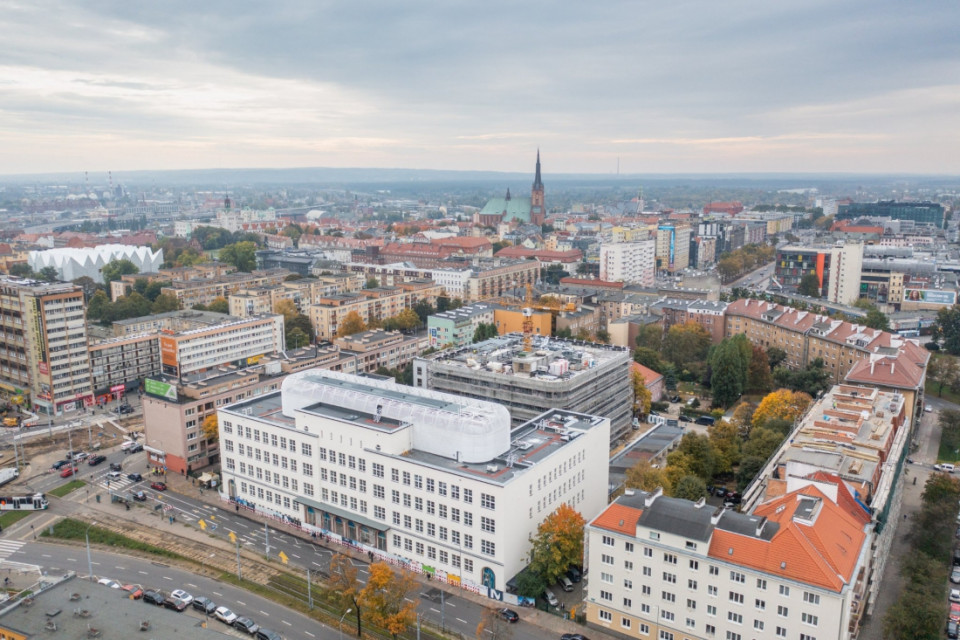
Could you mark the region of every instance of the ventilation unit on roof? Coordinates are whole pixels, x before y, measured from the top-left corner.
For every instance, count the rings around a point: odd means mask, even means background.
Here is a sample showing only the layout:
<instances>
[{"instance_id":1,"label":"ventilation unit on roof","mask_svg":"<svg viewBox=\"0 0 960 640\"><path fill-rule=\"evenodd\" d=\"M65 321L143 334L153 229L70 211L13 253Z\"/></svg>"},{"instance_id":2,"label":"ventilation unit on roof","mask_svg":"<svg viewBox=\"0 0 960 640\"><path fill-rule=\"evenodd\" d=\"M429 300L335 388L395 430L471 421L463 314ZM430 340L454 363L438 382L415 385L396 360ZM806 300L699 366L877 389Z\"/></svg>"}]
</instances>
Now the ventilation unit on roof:
<instances>
[{"instance_id":1,"label":"ventilation unit on roof","mask_svg":"<svg viewBox=\"0 0 960 640\"><path fill-rule=\"evenodd\" d=\"M491 473L495 473L498 472L499 468L497 465L487 465L486 468L487 472Z\"/></svg>"},{"instance_id":2,"label":"ventilation unit on roof","mask_svg":"<svg viewBox=\"0 0 960 640\"><path fill-rule=\"evenodd\" d=\"M522 441L517 444L517 448L522 451L526 451L530 450L533 446L533 444L529 442L525 441Z\"/></svg>"}]
</instances>

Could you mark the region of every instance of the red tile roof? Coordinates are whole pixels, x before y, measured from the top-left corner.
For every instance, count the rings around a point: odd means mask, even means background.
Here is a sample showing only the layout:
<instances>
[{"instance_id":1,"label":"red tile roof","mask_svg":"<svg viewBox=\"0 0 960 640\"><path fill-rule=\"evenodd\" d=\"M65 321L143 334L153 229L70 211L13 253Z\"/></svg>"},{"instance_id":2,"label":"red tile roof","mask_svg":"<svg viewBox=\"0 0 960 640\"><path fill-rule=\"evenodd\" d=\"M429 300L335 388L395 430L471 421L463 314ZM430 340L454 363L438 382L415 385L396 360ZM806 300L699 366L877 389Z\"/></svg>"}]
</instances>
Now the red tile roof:
<instances>
[{"instance_id":1,"label":"red tile roof","mask_svg":"<svg viewBox=\"0 0 960 640\"><path fill-rule=\"evenodd\" d=\"M663 378L663 375L641 364L632 361L631 366L631 371L638 371L643 377L645 382L645 386L649 387L652 384L656 383L659 379Z\"/></svg>"},{"instance_id":2,"label":"red tile roof","mask_svg":"<svg viewBox=\"0 0 960 640\"><path fill-rule=\"evenodd\" d=\"M637 522L643 512L643 510L615 503L609 506L599 515L594 520L592 525L601 528L620 533L635 535Z\"/></svg>"},{"instance_id":3,"label":"red tile roof","mask_svg":"<svg viewBox=\"0 0 960 640\"><path fill-rule=\"evenodd\" d=\"M903 389L912 389L919 388L924 376L924 370L904 355L899 356L873 357L856 362L844 378L848 381Z\"/></svg>"}]
</instances>

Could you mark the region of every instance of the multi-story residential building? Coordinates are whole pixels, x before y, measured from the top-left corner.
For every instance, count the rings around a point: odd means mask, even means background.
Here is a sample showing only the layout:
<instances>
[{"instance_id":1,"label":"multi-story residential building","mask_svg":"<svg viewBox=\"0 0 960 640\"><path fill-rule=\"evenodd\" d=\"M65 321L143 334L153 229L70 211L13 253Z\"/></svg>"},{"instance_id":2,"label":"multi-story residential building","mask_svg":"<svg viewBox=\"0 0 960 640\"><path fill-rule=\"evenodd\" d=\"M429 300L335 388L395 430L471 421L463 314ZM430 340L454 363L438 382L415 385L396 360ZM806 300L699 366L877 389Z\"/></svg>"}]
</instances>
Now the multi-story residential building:
<instances>
[{"instance_id":1,"label":"multi-story residential building","mask_svg":"<svg viewBox=\"0 0 960 640\"><path fill-rule=\"evenodd\" d=\"M654 286L656 269L656 240L644 240L639 242L603 243L600 248L600 281L617 281L633 283L643 286Z\"/></svg>"},{"instance_id":2,"label":"multi-story residential building","mask_svg":"<svg viewBox=\"0 0 960 640\"><path fill-rule=\"evenodd\" d=\"M843 484L873 518L876 525L870 532L869 558L859 579L868 584L869 596L861 601L851 620L851 626L858 624L863 613L872 611L896 528L887 524L899 521L908 441L911 437L912 415L904 395L895 390L881 390L874 386L835 385L811 406L778 451L744 493L744 509L783 494L800 478L832 479L835 484Z\"/></svg>"},{"instance_id":3,"label":"multi-story residential building","mask_svg":"<svg viewBox=\"0 0 960 640\"><path fill-rule=\"evenodd\" d=\"M524 351L523 335L510 334L457 349L450 349L414 359L414 386L499 403L506 407L517 425L532 419L542 412L558 407L609 418L611 422L610 437L615 440L630 429L632 402L629 373L630 351L626 348L596 344L589 345L555 338L532 337L533 352Z\"/></svg>"},{"instance_id":4,"label":"multi-story residential building","mask_svg":"<svg viewBox=\"0 0 960 640\"><path fill-rule=\"evenodd\" d=\"M363 279L357 274L340 274L316 277L305 277L295 280L283 282L279 285L267 286L240 290L228 298L230 315L241 317L273 313L278 302L282 300L291 300L302 313L314 304L318 304L325 296L356 292L362 289Z\"/></svg>"},{"instance_id":5,"label":"multi-story residential building","mask_svg":"<svg viewBox=\"0 0 960 640\"><path fill-rule=\"evenodd\" d=\"M138 280L144 279L149 283L200 280L207 280L220 277L235 272L236 268L232 265L216 262L209 262L186 267L160 269L154 272L140 272L136 274L129 274L121 276L120 280L110 282L110 297L115 302L119 297L127 294L131 291Z\"/></svg>"},{"instance_id":6,"label":"multi-story residential building","mask_svg":"<svg viewBox=\"0 0 960 640\"><path fill-rule=\"evenodd\" d=\"M681 271L689 266L689 255L691 231L690 227L671 224L660 224L657 229L656 250L657 270L672 272Z\"/></svg>"},{"instance_id":7,"label":"multi-story residential building","mask_svg":"<svg viewBox=\"0 0 960 640\"><path fill-rule=\"evenodd\" d=\"M272 269L274 270L256 271L248 273L234 273L210 279L172 282L170 286L162 288L160 292L176 297L180 303L182 309L188 309L198 304L207 305L218 297L226 298L242 289L280 285L290 273L285 269Z\"/></svg>"},{"instance_id":8,"label":"multi-story residential building","mask_svg":"<svg viewBox=\"0 0 960 640\"><path fill-rule=\"evenodd\" d=\"M589 519L601 510L606 502L609 420L556 408L515 429L504 406L372 379L320 371L310 371L287 377L281 391L220 408L219 419L223 463L221 491L230 499L266 515L297 521L305 530L347 540L376 556L403 557L410 568L431 574L436 580L474 587L501 588L527 564L531 537L545 517L565 502Z\"/></svg>"},{"instance_id":9,"label":"multi-story residential building","mask_svg":"<svg viewBox=\"0 0 960 640\"><path fill-rule=\"evenodd\" d=\"M587 525L585 546L590 574L586 598L586 620L613 632L644 640L740 640L752 638L787 638L803 640L847 639L856 636L858 611L867 586L863 575L868 559L870 514L860 506L842 481L833 484L808 478L796 478L785 493L759 505L749 514L711 507L705 503L665 497L660 490L652 493L628 491Z\"/></svg>"},{"instance_id":10,"label":"multi-story residential building","mask_svg":"<svg viewBox=\"0 0 960 640\"><path fill-rule=\"evenodd\" d=\"M111 338L97 342L90 340L89 352L92 388L98 404L104 404L126 392L138 388L146 378L158 376L161 372L161 364L158 334L154 333L143 334Z\"/></svg>"},{"instance_id":11,"label":"multi-story residential building","mask_svg":"<svg viewBox=\"0 0 960 640\"><path fill-rule=\"evenodd\" d=\"M284 332L284 316L277 314L248 317L244 319L225 315L222 323L201 328L182 331L161 330L159 338L162 370L165 375L176 377L204 371L226 364L241 366L254 363L265 355L283 351L285 347Z\"/></svg>"},{"instance_id":12,"label":"multi-story residential building","mask_svg":"<svg viewBox=\"0 0 960 640\"><path fill-rule=\"evenodd\" d=\"M510 289L535 283L539 278L541 265L536 261L495 258L474 260L469 264L455 263L434 268L421 268L410 264L398 263L382 265L365 263L351 263L344 266L352 273L362 274L363 278L376 277L381 286L394 286L410 280L431 279L442 288L446 296L473 302L503 295Z\"/></svg>"},{"instance_id":13,"label":"multi-story residential building","mask_svg":"<svg viewBox=\"0 0 960 640\"><path fill-rule=\"evenodd\" d=\"M435 305L436 297L442 294L442 289L432 281L413 280L400 283L392 287L382 287L361 290L354 293L325 296L320 298L318 303L309 307L308 314L318 339L330 340L337 336L339 325L350 312L356 312L365 323L369 324L371 320L381 320L395 316L405 309L412 308L422 299Z\"/></svg>"},{"instance_id":14,"label":"multi-story residential building","mask_svg":"<svg viewBox=\"0 0 960 640\"><path fill-rule=\"evenodd\" d=\"M219 440L204 436L202 423L225 405L277 391L284 378L292 373L319 368L355 374L356 358L342 352L335 344L292 350L263 358L256 365L240 368L226 366L184 377L157 376L146 379L142 400L146 445L149 464L166 468L178 474L203 468L219 461Z\"/></svg>"},{"instance_id":15,"label":"multi-story residential building","mask_svg":"<svg viewBox=\"0 0 960 640\"><path fill-rule=\"evenodd\" d=\"M783 287L795 291L804 277L813 273L818 279L818 283L822 296L832 302L851 305L860 297L860 282L863 259L863 244L859 242L846 242L837 246L825 247L804 247L796 245L787 245L778 247L775 265L775 278Z\"/></svg>"},{"instance_id":16,"label":"multi-story residential building","mask_svg":"<svg viewBox=\"0 0 960 640\"><path fill-rule=\"evenodd\" d=\"M427 341L415 335L407 335L398 331L386 331L382 329L375 329L334 339L333 343L337 345L345 356L352 356L356 359L355 369L356 373L373 373L382 367L389 369L401 369L413 360L422 350L421 343L425 345Z\"/></svg>"},{"instance_id":17,"label":"multi-story residential building","mask_svg":"<svg viewBox=\"0 0 960 640\"><path fill-rule=\"evenodd\" d=\"M464 307L435 314L428 317L427 323L430 347L441 348L448 346L460 347L472 343L475 332L480 323L494 324L494 316L497 306L486 303L476 303Z\"/></svg>"},{"instance_id":18,"label":"multi-story residential building","mask_svg":"<svg viewBox=\"0 0 960 640\"><path fill-rule=\"evenodd\" d=\"M527 284L535 284L540 278L541 261L524 259L514 260L506 260L501 259L479 264L474 268L466 284L466 288L462 296L465 301L481 301L504 295L508 290L518 287L523 287Z\"/></svg>"},{"instance_id":19,"label":"multi-story residential building","mask_svg":"<svg viewBox=\"0 0 960 640\"><path fill-rule=\"evenodd\" d=\"M382 263L408 262L420 268L440 268L444 262L452 258L467 259L492 257L492 245L488 238L478 237L452 237L434 240L430 242L390 243L382 247L379 252L380 259Z\"/></svg>"},{"instance_id":20,"label":"multi-story residential building","mask_svg":"<svg viewBox=\"0 0 960 640\"><path fill-rule=\"evenodd\" d=\"M907 397L912 416L921 406L927 363L931 355L914 340L907 339L882 331L812 313L757 300L742 299L728 304L725 314L725 335L729 337L743 333L751 343L767 348L778 347L786 353L785 366L796 369L805 367L816 358L821 358L832 383L840 383L856 366L859 376L865 375L862 362L882 357L895 374L889 381L911 386L901 390Z\"/></svg>"},{"instance_id":21,"label":"multi-story residential building","mask_svg":"<svg viewBox=\"0 0 960 640\"><path fill-rule=\"evenodd\" d=\"M34 410L51 415L74 411L93 402L83 291L76 285L65 283L49 283L4 276L0 280L0 388L12 395L29 395Z\"/></svg>"},{"instance_id":22,"label":"multi-story residential building","mask_svg":"<svg viewBox=\"0 0 960 640\"><path fill-rule=\"evenodd\" d=\"M719 254L717 250L718 244L718 238L714 236L697 236L691 238L690 253L690 266L702 269L706 269L715 263Z\"/></svg>"},{"instance_id":23,"label":"multi-story residential building","mask_svg":"<svg viewBox=\"0 0 960 640\"><path fill-rule=\"evenodd\" d=\"M649 309L651 314L660 316L662 325L665 331L674 325L689 322L695 322L704 328L711 335L711 339L715 342L719 342L723 339L725 330L724 315L727 306L727 302L714 301L702 299L685 299L663 298L650 305Z\"/></svg>"},{"instance_id":24,"label":"multi-story residential building","mask_svg":"<svg viewBox=\"0 0 960 640\"><path fill-rule=\"evenodd\" d=\"M216 312L192 310L188 309L168 312L115 321L111 325L114 337L137 335L164 330L179 332L219 325L230 319L230 315Z\"/></svg>"},{"instance_id":25,"label":"multi-story residential building","mask_svg":"<svg viewBox=\"0 0 960 640\"><path fill-rule=\"evenodd\" d=\"M942 205L931 202L913 202L879 201L872 203L858 203L840 204L836 215L836 219L854 219L864 217L885 217L897 220L907 220L919 223L926 223L942 229L944 225L944 209Z\"/></svg>"},{"instance_id":26,"label":"multi-story residential building","mask_svg":"<svg viewBox=\"0 0 960 640\"><path fill-rule=\"evenodd\" d=\"M745 211L736 215L734 219L738 221L761 223L765 224L765 235L767 237L789 232L793 228L794 220L794 213L770 211L767 212Z\"/></svg>"}]
</instances>

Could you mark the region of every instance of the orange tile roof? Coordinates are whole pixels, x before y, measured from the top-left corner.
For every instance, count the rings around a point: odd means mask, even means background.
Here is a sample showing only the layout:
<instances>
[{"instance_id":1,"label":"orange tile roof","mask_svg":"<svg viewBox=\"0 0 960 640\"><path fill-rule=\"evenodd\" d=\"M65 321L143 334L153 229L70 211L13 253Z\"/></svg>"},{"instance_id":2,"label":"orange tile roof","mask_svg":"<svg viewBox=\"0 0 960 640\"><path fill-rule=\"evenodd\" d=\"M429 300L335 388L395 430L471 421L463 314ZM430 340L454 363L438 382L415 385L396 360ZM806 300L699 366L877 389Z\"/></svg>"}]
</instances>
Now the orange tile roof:
<instances>
[{"instance_id":1,"label":"orange tile roof","mask_svg":"<svg viewBox=\"0 0 960 640\"><path fill-rule=\"evenodd\" d=\"M643 377L645 382L645 386L648 386L656 382L663 377L663 375L641 364L632 361L630 370L639 372Z\"/></svg>"},{"instance_id":2,"label":"orange tile roof","mask_svg":"<svg viewBox=\"0 0 960 640\"><path fill-rule=\"evenodd\" d=\"M860 518L831 500L817 486L810 485L766 502L757 507L752 514L780 524L780 528L769 541L715 528L707 555L762 571L839 592L845 585L851 582L866 535ZM804 495L819 499L819 505L811 522L793 518Z\"/></svg>"},{"instance_id":3,"label":"orange tile roof","mask_svg":"<svg viewBox=\"0 0 960 640\"><path fill-rule=\"evenodd\" d=\"M850 369L846 376L847 381L898 388L918 388L923 378L924 370L912 361L905 354L900 357L889 356L878 359L874 357L860 360Z\"/></svg>"},{"instance_id":4,"label":"orange tile roof","mask_svg":"<svg viewBox=\"0 0 960 640\"><path fill-rule=\"evenodd\" d=\"M592 526L620 533L631 535L635 535L637 522L643 512L643 510L615 503L607 507L603 512L594 519Z\"/></svg>"}]
</instances>

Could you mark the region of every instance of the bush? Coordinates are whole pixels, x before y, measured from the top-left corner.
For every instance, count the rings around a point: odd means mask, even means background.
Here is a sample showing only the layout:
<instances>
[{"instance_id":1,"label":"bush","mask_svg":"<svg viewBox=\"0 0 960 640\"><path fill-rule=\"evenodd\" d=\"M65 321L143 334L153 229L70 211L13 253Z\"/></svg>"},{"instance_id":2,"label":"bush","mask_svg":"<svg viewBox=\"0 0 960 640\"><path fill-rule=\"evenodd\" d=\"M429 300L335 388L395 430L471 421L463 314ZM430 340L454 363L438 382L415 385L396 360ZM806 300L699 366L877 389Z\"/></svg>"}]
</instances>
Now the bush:
<instances>
[{"instance_id":1,"label":"bush","mask_svg":"<svg viewBox=\"0 0 960 640\"><path fill-rule=\"evenodd\" d=\"M925 348L929 351L939 351L940 349L940 345L936 342L929 342L924 344Z\"/></svg>"},{"instance_id":2,"label":"bush","mask_svg":"<svg viewBox=\"0 0 960 640\"><path fill-rule=\"evenodd\" d=\"M658 412L666 412L669 408L669 402L652 402L651 405L651 411Z\"/></svg>"}]
</instances>

